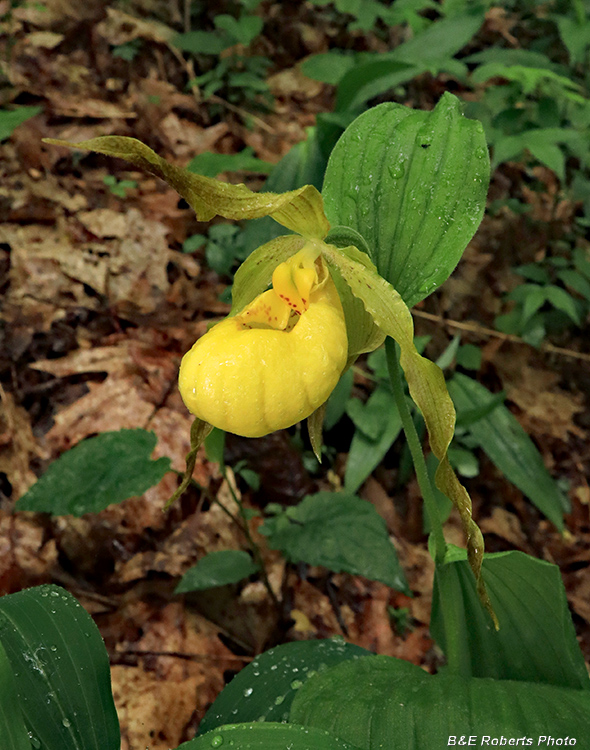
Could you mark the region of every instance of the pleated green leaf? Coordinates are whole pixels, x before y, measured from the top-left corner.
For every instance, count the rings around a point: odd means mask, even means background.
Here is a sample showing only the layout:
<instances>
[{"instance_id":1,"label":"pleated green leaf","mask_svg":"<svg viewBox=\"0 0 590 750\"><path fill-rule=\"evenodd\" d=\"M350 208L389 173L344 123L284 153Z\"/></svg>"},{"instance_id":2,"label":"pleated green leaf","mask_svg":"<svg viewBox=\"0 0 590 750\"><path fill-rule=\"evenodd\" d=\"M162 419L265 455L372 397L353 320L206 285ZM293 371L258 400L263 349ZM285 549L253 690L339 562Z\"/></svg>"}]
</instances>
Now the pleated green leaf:
<instances>
[{"instance_id":1,"label":"pleated green leaf","mask_svg":"<svg viewBox=\"0 0 590 750\"><path fill-rule=\"evenodd\" d=\"M534 683L475 678L467 679L447 673L433 677L413 664L385 656L341 664L310 680L300 691L292 706L290 720L295 723L322 728L365 750L420 750L449 747L449 737L463 738L473 735L478 736L478 746L482 745L482 739L501 738L532 737L536 747L540 736L574 737L578 747L583 746L588 735L588 717L590 710L590 692Z\"/></svg>"},{"instance_id":2,"label":"pleated green leaf","mask_svg":"<svg viewBox=\"0 0 590 750\"><path fill-rule=\"evenodd\" d=\"M234 677L219 695L204 717L199 728L199 733L203 734L230 722L249 722L258 720L279 721L286 719L295 696L304 683L314 675L344 661L373 655L369 651L349 643L340 638L287 643L269 650L257 657Z\"/></svg>"},{"instance_id":3,"label":"pleated green leaf","mask_svg":"<svg viewBox=\"0 0 590 750\"><path fill-rule=\"evenodd\" d=\"M349 743L321 729L303 727L294 724L278 723L255 722L222 726L213 731L182 744L177 750L223 750L227 747L232 747L238 750L360 750Z\"/></svg>"},{"instance_id":4,"label":"pleated green leaf","mask_svg":"<svg viewBox=\"0 0 590 750\"><path fill-rule=\"evenodd\" d=\"M578 689L590 689L590 681L574 630L560 573L557 566L516 551L484 555L482 572L492 604L501 624L498 632L493 628L479 605L473 579L464 558L436 566L433 603L430 628L433 636L447 654L454 669L467 676L534 682ZM450 638L461 643L460 663L454 663L454 654L446 649ZM453 620L445 622L445 615Z\"/></svg>"},{"instance_id":5,"label":"pleated green leaf","mask_svg":"<svg viewBox=\"0 0 590 750\"><path fill-rule=\"evenodd\" d=\"M323 191L326 214L332 225L344 225L357 230L366 240L379 273L394 286L408 306L413 306L440 286L454 269L483 216L489 179L489 156L481 123L463 117L458 99L446 92L432 112L414 110L394 103L385 103L369 110L351 124L335 146L328 164Z\"/></svg>"},{"instance_id":6,"label":"pleated green leaf","mask_svg":"<svg viewBox=\"0 0 590 750\"><path fill-rule=\"evenodd\" d=\"M286 193L255 193L242 184L237 185L221 182L215 179L198 175L169 163L140 141L136 139L122 136L103 136L77 143L48 139L43 142L58 146L92 151L106 155L123 159L165 181L179 193L195 211L199 221L208 221L217 215L230 219L253 219L269 215L285 227L306 237L321 238L327 234L329 225L324 214L322 197L315 187L308 185Z\"/></svg>"},{"instance_id":7,"label":"pleated green leaf","mask_svg":"<svg viewBox=\"0 0 590 750\"><path fill-rule=\"evenodd\" d=\"M549 473L537 448L512 413L504 406L500 404L481 418L466 425L470 434L501 472L527 496L534 505L561 530L563 530L563 512L569 510L569 503ZM494 402L495 396L475 380L457 372L449 384L449 389L455 403L459 418L464 414L469 414Z\"/></svg>"},{"instance_id":8,"label":"pleated green leaf","mask_svg":"<svg viewBox=\"0 0 590 750\"><path fill-rule=\"evenodd\" d=\"M23 718L11 665L0 640L0 747L4 750L31 750L32 737L29 737Z\"/></svg>"},{"instance_id":9,"label":"pleated green leaf","mask_svg":"<svg viewBox=\"0 0 590 750\"><path fill-rule=\"evenodd\" d=\"M91 617L72 596L63 589L52 585L45 585L2 597L0 601L0 641L4 647L14 675L16 690L24 719L35 749L84 750L117 750L120 746L120 730L111 691L109 659L100 634Z\"/></svg>"}]
</instances>

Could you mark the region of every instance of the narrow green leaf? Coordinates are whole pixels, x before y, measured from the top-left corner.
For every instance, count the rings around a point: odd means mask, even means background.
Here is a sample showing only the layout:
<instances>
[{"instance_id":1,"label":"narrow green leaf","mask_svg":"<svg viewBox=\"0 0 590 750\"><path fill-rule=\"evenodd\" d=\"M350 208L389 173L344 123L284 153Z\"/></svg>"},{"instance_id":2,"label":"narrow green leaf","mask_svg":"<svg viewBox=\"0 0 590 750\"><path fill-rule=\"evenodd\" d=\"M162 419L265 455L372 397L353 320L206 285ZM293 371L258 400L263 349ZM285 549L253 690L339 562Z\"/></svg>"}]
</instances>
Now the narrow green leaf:
<instances>
[{"instance_id":1,"label":"narrow green leaf","mask_svg":"<svg viewBox=\"0 0 590 750\"><path fill-rule=\"evenodd\" d=\"M409 593L408 586L394 547L390 540L385 523L372 504L348 493L321 492L307 497L296 506L290 507L275 517L267 517L259 532L267 536L269 545L273 549L279 549L290 562L305 562L311 565L321 565L336 572L342 571L380 581L395 589Z\"/></svg>"},{"instance_id":2,"label":"narrow green leaf","mask_svg":"<svg viewBox=\"0 0 590 750\"><path fill-rule=\"evenodd\" d=\"M255 563L247 552L240 550L222 550L207 554L185 573L175 590L176 594L212 588L234 583L248 577L259 570L259 566Z\"/></svg>"},{"instance_id":3,"label":"narrow green leaf","mask_svg":"<svg viewBox=\"0 0 590 750\"><path fill-rule=\"evenodd\" d=\"M554 285L550 285L545 288L547 300L557 309L565 313L576 325L580 325L580 317L574 300L568 293L568 292L560 287Z\"/></svg>"},{"instance_id":4,"label":"narrow green leaf","mask_svg":"<svg viewBox=\"0 0 590 750\"><path fill-rule=\"evenodd\" d=\"M142 429L124 430L104 433L81 442L54 461L38 481L17 502L15 509L50 513L54 515L68 515L81 516L87 513L98 513L109 505L121 502L128 498L141 495L148 489L158 483L170 469L170 459L163 457L152 461L150 457L158 441L155 434Z\"/></svg>"},{"instance_id":5,"label":"narrow green leaf","mask_svg":"<svg viewBox=\"0 0 590 750\"><path fill-rule=\"evenodd\" d=\"M477 7L474 12L455 15L432 24L425 30L397 47L394 51L382 54L374 54L365 62L356 65L341 78L337 94L337 110L360 108L370 99L386 92L390 89L408 81L427 70L437 71L447 66L455 54L461 50L477 32L484 20L484 15Z\"/></svg>"},{"instance_id":6,"label":"narrow green leaf","mask_svg":"<svg viewBox=\"0 0 590 750\"><path fill-rule=\"evenodd\" d=\"M477 443L504 475L529 498L534 505L556 525L559 530L563 530L563 512L568 509L568 502L547 470L536 447L516 419L506 407L497 403L492 411L477 421L465 425ZM457 372L448 385L460 419L462 414L483 407L495 398L486 388L472 379Z\"/></svg>"},{"instance_id":7,"label":"narrow green leaf","mask_svg":"<svg viewBox=\"0 0 590 750\"><path fill-rule=\"evenodd\" d=\"M199 733L203 734L229 722L248 722L257 720L278 721L286 719L295 696L304 683L314 675L344 661L373 655L369 651L338 638L317 640L288 643L269 650L259 656L237 674L218 696L200 724Z\"/></svg>"},{"instance_id":8,"label":"narrow green leaf","mask_svg":"<svg viewBox=\"0 0 590 750\"><path fill-rule=\"evenodd\" d=\"M447 673L433 677L414 664L385 656L341 664L312 679L301 689L292 706L290 720L308 726L320 727L366 750L392 749L399 750L420 750L449 747L451 736L457 745L474 734L480 746L487 740L496 739L495 745L500 745L500 737L509 738L530 737L537 747L540 737L573 737L579 747L586 741L590 708L590 692L524 682L475 678L469 680Z\"/></svg>"},{"instance_id":9,"label":"narrow green leaf","mask_svg":"<svg viewBox=\"0 0 590 750\"><path fill-rule=\"evenodd\" d=\"M338 384L327 401L324 419L324 428L328 430L332 429L340 420L344 416L346 409L346 405L350 397L354 381L354 372L349 367L343 374Z\"/></svg>"},{"instance_id":10,"label":"narrow green leaf","mask_svg":"<svg viewBox=\"0 0 590 750\"><path fill-rule=\"evenodd\" d=\"M31 742L24 721L11 665L0 640L0 747L4 750L31 750Z\"/></svg>"},{"instance_id":11,"label":"narrow green leaf","mask_svg":"<svg viewBox=\"0 0 590 750\"><path fill-rule=\"evenodd\" d=\"M445 93L432 112L414 110L397 104L386 103L373 108L356 119L347 129L336 145L329 160L323 193L327 215L331 223L351 227L363 236L371 250L372 259L381 275L390 282L410 307L416 304L443 283L454 269L483 216L489 179L489 158L482 124L462 117L458 98Z\"/></svg>"},{"instance_id":12,"label":"narrow green leaf","mask_svg":"<svg viewBox=\"0 0 590 750\"><path fill-rule=\"evenodd\" d=\"M401 431L402 427L401 419L391 393L388 389L382 387L376 389L369 398L365 408L379 415L378 428L378 434L373 438L357 426L349 451L346 466L344 484L346 490L352 493L356 492L363 483L381 462Z\"/></svg>"},{"instance_id":13,"label":"narrow green leaf","mask_svg":"<svg viewBox=\"0 0 590 750\"><path fill-rule=\"evenodd\" d=\"M45 585L2 597L0 601L0 638L12 667L18 696L27 729L36 740L34 748L68 750L118 750L121 741L118 720L111 692L109 659L100 634L92 619L76 600L61 587Z\"/></svg>"},{"instance_id":14,"label":"narrow green leaf","mask_svg":"<svg viewBox=\"0 0 590 750\"><path fill-rule=\"evenodd\" d=\"M182 744L177 750L209 750L217 748L225 750L226 746L240 748L244 750L277 750L285 748L289 750L360 750L350 744L321 729L307 728L295 724L260 722L255 723L223 725L213 731Z\"/></svg>"},{"instance_id":15,"label":"narrow green leaf","mask_svg":"<svg viewBox=\"0 0 590 750\"><path fill-rule=\"evenodd\" d=\"M234 185L196 174L166 161L138 139L120 136L103 136L78 143L49 139L43 139L48 143L69 148L87 150L123 159L162 179L172 187L191 205L200 221L208 221L217 215L236 220L271 216L279 223L291 230L311 238L322 238L328 233L329 225L324 214L322 197L313 186L308 185L283 194L255 193L243 185Z\"/></svg>"},{"instance_id":16,"label":"narrow green leaf","mask_svg":"<svg viewBox=\"0 0 590 750\"><path fill-rule=\"evenodd\" d=\"M516 551L485 555L482 570L491 601L500 623L500 628L497 632L481 610L472 577L465 559L438 565L435 574L433 606L430 628L433 636L446 653L449 639L462 643L463 676L484 677L540 683L576 689L590 689L590 682L573 626L559 569L554 565ZM445 623L441 601L452 601L455 617L453 623ZM447 629L452 627L453 631L450 637Z\"/></svg>"}]
</instances>

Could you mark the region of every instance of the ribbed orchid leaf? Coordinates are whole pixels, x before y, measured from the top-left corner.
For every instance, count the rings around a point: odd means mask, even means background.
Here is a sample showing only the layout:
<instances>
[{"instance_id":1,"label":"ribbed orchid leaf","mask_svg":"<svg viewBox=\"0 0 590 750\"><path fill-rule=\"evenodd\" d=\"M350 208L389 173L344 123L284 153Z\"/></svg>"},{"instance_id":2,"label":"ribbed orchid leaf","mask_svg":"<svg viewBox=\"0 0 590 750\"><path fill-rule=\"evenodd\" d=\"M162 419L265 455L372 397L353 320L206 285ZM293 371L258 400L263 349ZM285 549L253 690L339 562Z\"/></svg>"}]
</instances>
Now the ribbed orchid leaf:
<instances>
[{"instance_id":1,"label":"ribbed orchid leaf","mask_svg":"<svg viewBox=\"0 0 590 750\"><path fill-rule=\"evenodd\" d=\"M563 744L583 744L588 734L588 715L590 711L590 691L526 682L480 678L467 679L449 672L432 676L414 664L387 656L345 662L315 676L304 684L295 698L290 713L290 721L310 727L322 728L365 750L426 750L467 745L469 737L475 737L471 744L509 747L510 738L533 738L534 747L554 745L548 740L560 738ZM567 736L575 742L563 741Z\"/></svg>"},{"instance_id":2,"label":"ribbed orchid leaf","mask_svg":"<svg viewBox=\"0 0 590 750\"><path fill-rule=\"evenodd\" d=\"M333 225L345 225L357 230L366 240L379 273L395 287L410 308L431 293L445 281L455 267L482 219L489 179L489 156L481 123L463 117L458 99L446 92L432 112L416 110L394 103L385 103L367 111L349 126L334 148L327 167L323 191L327 217Z\"/></svg>"},{"instance_id":3,"label":"ribbed orchid leaf","mask_svg":"<svg viewBox=\"0 0 590 750\"><path fill-rule=\"evenodd\" d=\"M457 478L448 460L447 451L454 433L455 419L455 410L447 389L443 373L437 365L420 355L415 347L413 321L407 306L399 294L377 271L366 254L354 247L339 249L325 244L323 256L330 267L335 267L348 284L353 293L362 300L367 311L384 333L394 339L400 347L401 353L400 363L407 379L411 397L421 410L428 430L430 446L439 463L436 475L436 484L441 491L450 498L460 514L466 538L469 561L477 582L479 594L483 604L492 612L481 575L481 567L483 556L483 537L471 514L471 499Z\"/></svg>"},{"instance_id":4,"label":"ribbed orchid leaf","mask_svg":"<svg viewBox=\"0 0 590 750\"><path fill-rule=\"evenodd\" d=\"M199 221L208 221L217 215L234 220L259 218L265 216L270 216L285 227L308 238L323 238L329 230L329 224L324 214L322 197L315 187L309 185L282 194L268 193L255 193L242 184L234 185L196 174L168 162L139 140L121 136L103 136L76 143L53 139L45 139L46 143L71 148L87 150L122 159L164 180L180 194L195 211Z\"/></svg>"}]
</instances>

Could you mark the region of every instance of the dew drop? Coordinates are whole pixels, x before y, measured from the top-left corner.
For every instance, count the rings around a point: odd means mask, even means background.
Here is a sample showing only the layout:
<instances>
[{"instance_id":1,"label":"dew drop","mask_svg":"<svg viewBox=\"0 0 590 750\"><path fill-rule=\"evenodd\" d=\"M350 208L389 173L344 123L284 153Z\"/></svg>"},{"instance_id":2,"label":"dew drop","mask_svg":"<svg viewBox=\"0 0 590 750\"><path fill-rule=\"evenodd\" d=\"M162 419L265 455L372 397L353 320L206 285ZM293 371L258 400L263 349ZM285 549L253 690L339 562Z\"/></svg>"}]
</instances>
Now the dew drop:
<instances>
[{"instance_id":1,"label":"dew drop","mask_svg":"<svg viewBox=\"0 0 590 750\"><path fill-rule=\"evenodd\" d=\"M71 725L71 724L70 720L66 717L65 716L62 720L62 724L65 728L69 728Z\"/></svg>"},{"instance_id":2,"label":"dew drop","mask_svg":"<svg viewBox=\"0 0 590 750\"><path fill-rule=\"evenodd\" d=\"M254 689L250 687L245 689L244 689L243 693L244 697L248 697L252 694L253 690Z\"/></svg>"},{"instance_id":3,"label":"dew drop","mask_svg":"<svg viewBox=\"0 0 590 750\"><path fill-rule=\"evenodd\" d=\"M224 740L223 736L219 735L215 735L211 740L211 747L216 748L223 746Z\"/></svg>"},{"instance_id":4,"label":"dew drop","mask_svg":"<svg viewBox=\"0 0 590 750\"><path fill-rule=\"evenodd\" d=\"M31 744L34 749L35 747L35 750L39 750L41 747L41 741L30 732L28 732L28 736Z\"/></svg>"},{"instance_id":5,"label":"dew drop","mask_svg":"<svg viewBox=\"0 0 590 750\"><path fill-rule=\"evenodd\" d=\"M274 702L277 706L281 705L284 701L285 700L285 696L277 696Z\"/></svg>"},{"instance_id":6,"label":"dew drop","mask_svg":"<svg viewBox=\"0 0 590 750\"><path fill-rule=\"evenodd\" d=\"M303 684L304 683L300 680L293 680L290 684L291 688L294 690L296 690L300 688Z\"/></svg>"}]
</instances>

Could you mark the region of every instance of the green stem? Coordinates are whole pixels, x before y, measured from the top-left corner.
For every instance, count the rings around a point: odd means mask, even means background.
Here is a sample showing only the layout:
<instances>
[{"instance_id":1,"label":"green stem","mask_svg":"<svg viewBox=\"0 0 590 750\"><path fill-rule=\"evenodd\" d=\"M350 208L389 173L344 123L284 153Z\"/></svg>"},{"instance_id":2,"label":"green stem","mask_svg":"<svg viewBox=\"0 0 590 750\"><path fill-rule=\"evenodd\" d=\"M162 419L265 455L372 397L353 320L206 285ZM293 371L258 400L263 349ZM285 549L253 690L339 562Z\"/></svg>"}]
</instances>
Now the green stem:
<instances>
[{"instance_id":1,"label":"green stem","mask_svg":"<svg viewBox=\"0 0 590 750\"><path fill-rule=\"evenodd\" d=\"M430 527L432 533L434 558L436 562L443 562L447 547L440 516L432 485L428 473L426 463L416 428L409 409L406 400L396 346L394 340L388 336L386 340L386 352L388 368L395 401L399 411L407 441L410 450Z\"/></svg>"}]
</instances>

